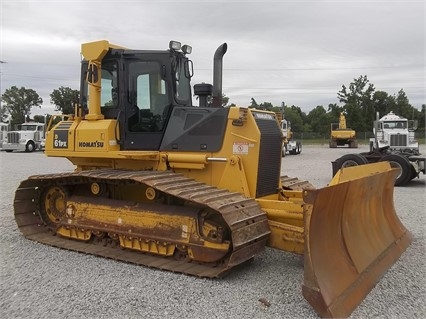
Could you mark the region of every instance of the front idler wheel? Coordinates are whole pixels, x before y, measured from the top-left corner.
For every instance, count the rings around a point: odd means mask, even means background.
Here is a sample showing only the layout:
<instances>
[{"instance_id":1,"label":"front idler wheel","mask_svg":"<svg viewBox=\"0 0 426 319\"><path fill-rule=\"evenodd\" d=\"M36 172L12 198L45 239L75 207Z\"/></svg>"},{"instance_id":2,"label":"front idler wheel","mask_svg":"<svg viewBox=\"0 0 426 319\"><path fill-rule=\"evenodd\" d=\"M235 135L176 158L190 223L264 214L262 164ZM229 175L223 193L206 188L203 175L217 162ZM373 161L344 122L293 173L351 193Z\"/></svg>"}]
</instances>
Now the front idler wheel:
<instances>
[{"instance_id":1,"label":"front idler wheel","mask_svg":"<svg viewBox=\"0 0 426 319\"><path fill-rule=\"evenodd\" d=\"M45 223L49 225L55 225L59 223L66 218L66 208L67 194L66 190L62 187L56 186L52 186L47 188L43 194L41 212L42 218Z\"/></svg>"}]
</instances>

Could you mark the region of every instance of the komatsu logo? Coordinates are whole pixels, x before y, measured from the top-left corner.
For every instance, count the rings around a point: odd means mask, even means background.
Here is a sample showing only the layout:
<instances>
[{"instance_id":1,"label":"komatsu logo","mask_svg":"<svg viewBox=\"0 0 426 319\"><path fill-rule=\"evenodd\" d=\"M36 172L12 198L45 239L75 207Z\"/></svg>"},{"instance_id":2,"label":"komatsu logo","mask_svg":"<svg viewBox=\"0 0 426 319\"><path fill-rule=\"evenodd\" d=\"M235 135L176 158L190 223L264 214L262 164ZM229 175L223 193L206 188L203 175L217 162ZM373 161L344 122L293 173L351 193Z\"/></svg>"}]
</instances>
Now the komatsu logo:
<instances>
[{"instance_id":1,"label":"komatsu logo","mask_svg":"<svg viewBox=\"0 0 426 319\"><path fill-rule=\"evenodd\" d=\"M91 142L79 142L78 146L81 148L103 148L104 146L104 142L100 141L95 141Z\"/></svg>"},{"instance_id":2,"label":"komatsu logo","mask_svg":"<svg viewBox=\"0 0 426 319\"><path fill-rule=\"evenodd\" d=\"M256 119L271 120L275 120L275 117L271 114L267 113L253 112L253 114Z\"/></svg>"}]
</instances>

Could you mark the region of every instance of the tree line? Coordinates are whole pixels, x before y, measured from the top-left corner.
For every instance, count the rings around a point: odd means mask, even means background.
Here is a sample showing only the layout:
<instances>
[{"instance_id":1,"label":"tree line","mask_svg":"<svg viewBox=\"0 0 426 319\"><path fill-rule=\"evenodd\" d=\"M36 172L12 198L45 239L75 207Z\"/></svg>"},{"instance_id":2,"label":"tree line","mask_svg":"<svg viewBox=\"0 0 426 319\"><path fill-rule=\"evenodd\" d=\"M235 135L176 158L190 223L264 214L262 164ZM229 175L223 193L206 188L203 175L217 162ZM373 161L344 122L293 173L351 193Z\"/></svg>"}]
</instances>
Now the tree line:
<instances>
[{"instance_id":1,"label":"tree line","mask_svg":"<svg viewBox=\"0 0 426 319\"><path fill-rule=\"evenodd\" d=\"M3 121L10 117L10 123L12 127L17 124L21 124L28 121L33 120L37 122L44 122L46 117L37 115L32 118L30 117L32 108L36 107L41 108L43 100L35 90L22 87L12 86L11 88L7 89L1 97L0 120ZM55 105L55 111L65 114L74 114L74 104L79 102L79 90L74 90L68 87L61 86L57 89L54 89L50 95L50 100L51 104Z\"/></svg>"},{"instance_id":2,"label":"tree line","mask_svg":"<svg viewBox=\"0 0 426 319\"><path fill-rule=\"evenodd\" d=\"M368 81L367 75L363 75L353 80L348 86L342 85L342 89L337 94L337 98L341 105L334 103L327 106L318 105L308 113L303 112L299 106L294 105L288 106L283 102L277 107L268 102L257 103L253 97L248 108L255 108L284 113L284 117L291 122L293 132L312 132L322 134L329 134L330 124L338 122L339 116L342 111L345 115L348 126L358 132L371 132L377 111L381 117L391 111L405 118L418 121L418 132L425 134L425 103L419 110L411 105L407 96L403 89L399 90L397 94L391 95L384 91L376 90L373 84ZM20 124L30 119L31 109L42 105L42 99L34 90L12 86L3 93L0 114L0 119L4 120L7 116L11 117L11 124ZM61 86L50 93L50 102L55 105L55 110L64 114L72 114L74 105L79 99L79 91L66 87ZM228 107L229 97L223 95L223 105ZM44 116L33 116L35 121L44 122Z\"/></svg>"},{"instance_id":3,"label":"tree line","mask_svg":"<svg viewBox=\"0 0 426 319\"><path fill-rule=\"evenodd\" d=\"M353 80L348 86L342 85L342 89L337 94L337 98L341 105L334 103L325 107L322 105L318 105L308 113L303 112L300 107L295 105L289 106L282 102L281 106L275 106L268 102L264 102L259 104L252 97L249 107L258 108L278 112L283 111L285 118L290 121L294 132L311 132L323 134L330 134L330 123L338 123L340 113L343 112L346 118L347 126L353 129L357 132L372 132L373 128L373 123L376 118L376 114L378 111L380 118L391 111L398 115L411 120L417 120L418 124L418 132L424 135L425 129L426 113L425 115L426 104L422 104L421 111L411 105L407 96L403 89L400 89L397 94L391 95L384 91L376 90L373 84L370 83L366 75L363 75L358 78Z\"/></svg>"}]
</instances>

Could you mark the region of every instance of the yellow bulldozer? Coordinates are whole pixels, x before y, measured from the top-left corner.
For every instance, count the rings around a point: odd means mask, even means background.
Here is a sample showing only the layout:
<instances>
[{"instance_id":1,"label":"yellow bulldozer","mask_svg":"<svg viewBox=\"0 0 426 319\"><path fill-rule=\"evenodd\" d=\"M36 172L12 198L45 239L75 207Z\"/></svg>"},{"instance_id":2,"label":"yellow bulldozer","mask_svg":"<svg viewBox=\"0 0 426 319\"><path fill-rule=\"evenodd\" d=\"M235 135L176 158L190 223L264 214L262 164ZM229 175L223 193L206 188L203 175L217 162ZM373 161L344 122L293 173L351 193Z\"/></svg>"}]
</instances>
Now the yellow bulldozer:
<instances>
[{"instance_id":1,"label":"yellow bulldozer","mask_svg":"<svg viewBox=\"0 0 426 319\"><path fill-rule=\"evenodd\" d=\"M346 117L342 111L339 116L339 123L331 123L330 128L330 133L329 148L336 148L337 146L341 146L348 145L349 148L358 148L358 143L356 139L356 133L354 129L348 128L346 122Z\"/></svg>"},{"instance_id":2,"label":"yellow bulldozer","mask_svg":"<svg viewBox=\"0 0 426 319\"><path fill-rule=\"evenodd\" d=\"M194 86L195 94L199 96L199 106L193 106L190 80L193 74L193 65L188 56L193 48L171 40L167 51L130 50L104 40L82 44L81 85L80 102L76 103L75 112L49 128L45 149L46 156L65 157L77 167L74 172L31 176L20 183L14 198L15 219L21 232L29 239L48 245L194 276L212 278L223 276L233 268L255 257L268 247L304 255L303 295L321 317L347 317L358 306L380 278L410 244L411 236L399 220L393 206L393 184L398 171L385 162L341 169L326 187L317 190L308 182L281 175L282 134L275 113L240 107L222 107L222 62L228 46L224 42L214 53L214 85L203 83Z\"/></svg>"}]
</instances>

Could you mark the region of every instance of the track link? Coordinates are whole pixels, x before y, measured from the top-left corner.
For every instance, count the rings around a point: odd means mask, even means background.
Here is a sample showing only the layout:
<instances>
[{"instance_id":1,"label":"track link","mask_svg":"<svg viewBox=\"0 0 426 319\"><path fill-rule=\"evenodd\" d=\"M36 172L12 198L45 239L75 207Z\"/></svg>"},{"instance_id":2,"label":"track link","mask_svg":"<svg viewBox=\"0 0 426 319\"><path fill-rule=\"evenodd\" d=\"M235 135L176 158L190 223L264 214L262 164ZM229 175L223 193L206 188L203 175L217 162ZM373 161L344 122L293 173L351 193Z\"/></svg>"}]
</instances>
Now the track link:
<instances>
[{"instance_id":1,"label":"track link","mask_svg":"<svg viewBox=\"0 0 426 319\"><path fill-rule=\"evenodd\" d=\"M32 176L22 182L16 192L14 201L15 219L20 230L26 238L48 245L61 248L165 270L201 277L219 277L226 273L229 269L248 260L263 251L270 233L266 215L260 208L255 200L247 198L238 193L234 193L204 184L172 172L130 171L107 169L97 170ZM86 184L95 181L105 181L109 183L134 184L152 187L156 190L190 203L194 207L207 208L220 214L230 230L231 234L231 248L225 259L219 263L209 264L193 262L186 260L177 260L172 257L165 257L122 248L118 246L105 246L101 241L93 240L86 242L65 238L54 234L54 230L43 222L41 211L41 196L42 190L47 184L63 186Z\"/></svg>"},{"instance_id":2,"label":"track link","mask_svg":"<svg viewBox=\"0 0 426 319\"><path fill-rule=\"evenodd\" d=\"M285 190L314 190L315 188L310 182L296 178L285 175L280 177L281 181L282 188Z\"/></svg>"}]
</instances>

